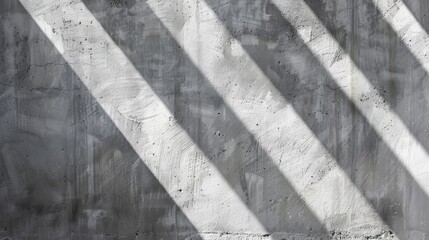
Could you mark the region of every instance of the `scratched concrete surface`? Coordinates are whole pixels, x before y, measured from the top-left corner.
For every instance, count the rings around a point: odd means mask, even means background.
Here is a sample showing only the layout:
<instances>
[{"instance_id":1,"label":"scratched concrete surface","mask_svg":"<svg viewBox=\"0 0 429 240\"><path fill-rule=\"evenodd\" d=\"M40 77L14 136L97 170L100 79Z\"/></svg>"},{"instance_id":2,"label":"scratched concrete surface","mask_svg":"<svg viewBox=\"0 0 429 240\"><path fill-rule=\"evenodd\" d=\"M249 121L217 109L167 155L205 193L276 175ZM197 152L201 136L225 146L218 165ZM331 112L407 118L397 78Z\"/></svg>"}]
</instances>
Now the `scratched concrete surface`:
<instances>
[{"instance_id":1,"label":"scratched concrete surface","mask_svg":"<svg viewBox=\"0 0 429 240\"><path fill-rule=\"evenodd\" d=\"M0 239L287 239L429 239L429 195L401 161L413 161L412 142L401 134L407 129L425 150L429 148L428 121L429 81L427 72L409 49L414 47L403 41L403 34L392 29L384 16L395 14L397 1L385 1L391 7L389 12L381 12L372 1L288 0L288 4L275 4L278 0L168 0L164 1L116 0L4 0L0 5ZM333 71L345 73L349 79L339 81L323 65L324 58L311 51L307 44L322 38L329 33L342 48L329 50L335 56L331 66L348 56L351 60ZM424 28L428 28L429 6L424 0L414 1L406 0L405 4ZM371 125L369 117L375 108L398 116L401 122L378 119L387 122L382 131ZM306 15L302 4L311 9L325 28L314 27L314 22L286 18L288 10ZM374 87L362 93L356 69L360 70ZM344 92L351 92L356 101L371 106L363 112ZM393 149L383 139L399 142ZM407 159L397 155L398 151L407 152ZM422 176L429 181L429 169Z\"/></svg>"}]
</instances>

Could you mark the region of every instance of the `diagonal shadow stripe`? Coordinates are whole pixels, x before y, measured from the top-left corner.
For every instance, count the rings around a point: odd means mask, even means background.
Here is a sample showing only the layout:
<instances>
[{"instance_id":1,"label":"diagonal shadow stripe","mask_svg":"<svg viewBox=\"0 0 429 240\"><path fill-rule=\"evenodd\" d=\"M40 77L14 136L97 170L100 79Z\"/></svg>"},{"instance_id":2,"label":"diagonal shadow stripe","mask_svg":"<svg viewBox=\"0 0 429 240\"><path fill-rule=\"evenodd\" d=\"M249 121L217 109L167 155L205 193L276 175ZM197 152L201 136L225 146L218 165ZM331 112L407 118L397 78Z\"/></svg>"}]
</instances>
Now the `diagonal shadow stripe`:
<instances>
[{"instance_id":1,"label":"diagonal shadow stripe","mask_svg":"<svg viewBox=\"0 0 429 240\"><path fill-rule=\"evenodd\" d=\"M318 10L325 6L322 2L306 0L307 4L311 7L313 11L337 40L346 52L349 52L352 59L379 93L381 93L389 107L396 112L413 135L428 152L429 148L428 141L429 137L425 128L428 115L428 74L419 61L410 51L379 10L372 1L348 1L344 4L349 7L341 11L338 3L331 6L332 11L322 12ZM408 229L415 228L422 232L427 232L426 224L429 220L427 210L423 213L415 209L427 209L428 201L427 194L421 188L413 187L414 183L405 191L409 192L404 197L404 209L416 219L404 219L404 224ZM345 13L353 18L347 19L338 15ZM428 25L421 21L422 26ZM404 1L410 8L410 3ZM351 41L354 45L348 45Z\"/></svg>"},{"instance_id":2,"label":"diagonal shadow stripe","mask_svg":"<svg viewBox=\"0 0 429 240\"><path fill-rule=\"evenodd\" d=\"M255 138L225 103L216 91L204 77L180 47L158 19L146 2L124 1L84 1L87 7L102 25L112 38L132 62L174 115L178 122L210 160L214 163L234 191L238 194L269 232L305 233L307 237L316 237L325 238L329 235L316 217L269 157L265 150L261 148ZM264 189L262 199L257 205L252 199L250 188L255 186L249 185L245 175L262 175L270 176L270 181L262 182ZM225 155L227 144L235 141L240 141L234 147L234 157ZM274 201L279 211L275 212L277 221L273 224L270 220L274 217L271 209ZM207 109L209 113L200 112ZM275 189L271 186L282 186Z\"/></svg>"},{"instance_id":3,"label":"diagonal shadow stripe","mask_svg":"<svg viewBox=\"0 0 429 240\"><path fill-rule=\"evenodd\" d=\"M298 37L295 28L283 18L279 10L271 3L263 4L264 14L270 18L265 21L259 16L250 11L243 10L241 6L251 6L248 1L227 1L213 1L207 1L234 37L240 40L242 36L256 36L260 42L257 46L242 44L247 52L272 81L322 143L337 160L339 164L347 173L389 226L403 239L409 238L408 231L416 228L423 232L427 231L424 227L426 221L422 214L416 213L412 206L427 206L429 200L422 188L416 183L409 173L401 164L391 149L387 146L362 114L344 94L341 89L304 44L303 40ZM326 7L318 6L318 13L322 12ZM320 102L319 96L324 96L324 101ZM256 9L258 1L253 2ZM272 49L273 41L277 47ZM418 219L424 223L417 223ZM347 43L343 38L342 43ZM300 81L295 81L296 76Z\"/></svg>"},{"instance_id":4,"label":"diagonal shadow stripe","mask_svg":"<svg viewBox=\"0 0 429 240\"><path fill-rule=\"evenodd\" d=\"M49 40L18 1L1 1L0 6L0 48L2 59L0 63L0 123L0 169L1 175L0 186L0 238L6 239L200 239L197 231L152 173L139 157L95 99Z\"/></svg>"},{"instance_id":5,"label":"diagonal shadow stripe","mask_svg":"<svg viewBox=\"0 0 429 240\"><path fill-rule=\"evenodd\" d=\"M319 11L326 5L321 1L304 0L341 46L350 56L353 61L384 99L382 105L386 104L398 115L409 130L428 152L429 151L428 134L418 126L425 126L429 111L429 104L427 96L427 79L428 73L422 68L421 64L411 52L388 22L386 22L382 14L372 1L348 1L344 4L350 7L337 11L347 12L351 18L337 17L338 12L334 10L325 12ZM332 9L336 9L336 4L333 4ZM414 108L419 110L413 112Z\"/></svg>"}]
</instances>

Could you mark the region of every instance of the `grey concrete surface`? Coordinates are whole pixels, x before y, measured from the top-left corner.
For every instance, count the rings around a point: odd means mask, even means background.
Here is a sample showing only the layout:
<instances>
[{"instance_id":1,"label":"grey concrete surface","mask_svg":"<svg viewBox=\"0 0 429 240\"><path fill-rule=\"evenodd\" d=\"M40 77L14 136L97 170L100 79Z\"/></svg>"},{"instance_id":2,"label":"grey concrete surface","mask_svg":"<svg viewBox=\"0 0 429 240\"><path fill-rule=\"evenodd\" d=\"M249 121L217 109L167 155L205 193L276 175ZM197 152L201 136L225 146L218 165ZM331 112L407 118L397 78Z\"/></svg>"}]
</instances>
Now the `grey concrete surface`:
<instances>
[{"instance_id":1,"label":"grey concrete surface","mask_svg":"<svg viewBox=\"0 0 429 240\"><path fill-rule=\"evenodd\" d=\"M412 53L401 32L394 30L386 17L394 15L399 1L386 1L392 11L383 13L373 1L288 0L285 6L269 0L142 1L134 0L21 0L0 1L0 123L0 239L425 239L429 239L429 198L424 180L429 180L429 169L422 169L417 178L410 165L416 158L429 159L414 154L415 140L428 152L428 75L422 62ZM313 52L309 44L330 34L341 48L327 51L335 57L326 67L323 56ZM406 1L406 5L424 29L428 27L426 1ZM324 28L302 18L287 19L288 10L306 17L305 6L313 12ZM386 118L372 120L371 114L378 111L386 112ZM372 89L362 90L361 77L368 79ZM349 79L339 79L333 72L345 72ZM345 57L350 56L351 62L336 67ZM381 129L373 121L386 122ZM390 114L397 116L399 121L389 119ZM356 75L357 68L364 76Z\"/></svg>"},{"instance_id":2,"label":"grey concrete surface","mask_svg":"<svg viewBox=\"0 0 429 240\"><path fill-rule=\"evenodd\" d=\"M18 1L1 2L2 17L1 22L2 79L1 88L1 198L0 203L1 239L182 239L197 234L195 229L122 135L66 62Z\"/></svg>"}]
</instances>

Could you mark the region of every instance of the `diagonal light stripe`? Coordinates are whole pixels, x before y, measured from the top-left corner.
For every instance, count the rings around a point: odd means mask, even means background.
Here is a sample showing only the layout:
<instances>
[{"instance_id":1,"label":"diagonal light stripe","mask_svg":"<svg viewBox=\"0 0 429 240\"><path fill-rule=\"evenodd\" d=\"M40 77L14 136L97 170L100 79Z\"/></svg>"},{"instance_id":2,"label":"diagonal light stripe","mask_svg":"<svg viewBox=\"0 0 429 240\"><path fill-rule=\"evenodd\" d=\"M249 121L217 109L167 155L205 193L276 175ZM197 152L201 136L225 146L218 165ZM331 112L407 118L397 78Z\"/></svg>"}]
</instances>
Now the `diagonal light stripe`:
<instances>
[{"instance_id":1,"label":"diagonal light stripe","mask_svg":"<svg viewBox=\"0 0 429 240\"><path fill-rule=\"evenodd\" d=\"M420 63L427 73L429 73L429 35L405 4L402 0L396 1L377 1L373 0L374 5L376 6L383 15L383 17L389 25L393 28L400 38L404 44L416 58Z\"/></svg>"},{"instance_id":2,"label":"diagonal light stripe","mask_svg":"<svg viewBox=\"0 0 429 240\"><path fill-rule=\"evenodd\" d=\"M121 50L110 37L81 1L75 1L71 4L67 1L39 1L21 0L22 4L35 21L97 100L102 107L148 167L151 170L192 223L201 232L211 230L209 226L218 226L231 232L243 232L266 233L265 229L253 215L216 169L192 141L185 131L172 121L173 116ZM205 199L217 199L217 201L208 205L203 201L199 203L195 201L191 209L187 204L194 196L193 188L187 186L193 186L194 177L187 177L189 170L200 164L205 166L207 174L206 182L215 183L215 187L203 193ZM84 46L77 41L68 41L68 37L76 38L76 32L80 32L89 39ZM179 160L174 162L164 161L154 154L169 154ZM65 20L69 25L64 28L55 28L55 22ZM180 175L176 180L172 180L170 174L165 174L173 171ZM176 149L172 152L162 153L161 149ZM57 8L58 4L68 7ZM153 146L152 142L162 142ZM237 211L241 214L229 214ZM183 190L178 195L178 188ZM179 141L181 146L176 147ZM49 15L43 14L50 11Z\"/></svg>"},{"instance_id":3,"label":"diagonal light stripe","mask_svg":"<svg viewBox=\"0 0 429 240\"><path fill-rule=\"evenodd\" d=\"M303 39L307 39L306 44L336 81L339 86L347 86L342 88L342 90L364 115L390 149L392 149L402 164L425 192L429 194L429 156L422 145L418 142L399 117L390 109L374 107L374 103L383 101L381 95L377 93L369 81L353 62L348 54L346 54L329 32L305 3L298 4L288 1L272 0L282 12L283 16L295 26L298 32ZM326 33L313 39L307 37L300 24L305 23L308 27L320 29ZM364 96L372 96L369 101L361 101ZM337 57L337 51L342 53L340 58Z\"/></svg>"},{"instance_id":4,"label":"diagonal light stripe","mask_svg":"<svg viewBox=\"0 0 429 240\"><path fill-rule=\"evenodd\" d=\"M364 222L364 219L370 219L374 225L386 228L372 207L353 184L346 173L338 167L335 160L322 145L296 112L286 101L276 89L271 82L248 55L237 40L227 44L233 38L216 15L204 1L189 5L188 11L197 15L188 20L183 28L177 28L174 21L178 16L173 8L165 12L165 3L159 3L155 1L148 1L149 5L172 34L222 97L231 107L239 118L254 135L262 147L266 150L272 159L278 159L282 152L290 156L283 158L283 163L278 165L284 175L292 184L321 222L325 223L328 229L338 229L338 225L330 222L330 216L355 211L356 219L344 222L342 227L346 228ZM301 176L306 168L325 169L333 167L318 183L311 186L309 176ZM223 68L214 69L217 59L227 61L222 55L224 45L231 45L231 51L241 58L232 62L225 63ZM329 208L324 204L332 201L337 198L339 207ZM289 144L293 141L297 141L301 148ZM265 106L272 106L276 111L266 110ZM306 153L302 153L302 148L311 149ZM276 141L280 145L272 147ZM356 209L348 208L354 204ZM341 182L339 186L334 183ZM260 104L261 100L265 104Z\"/></svg>"}]
</instances>

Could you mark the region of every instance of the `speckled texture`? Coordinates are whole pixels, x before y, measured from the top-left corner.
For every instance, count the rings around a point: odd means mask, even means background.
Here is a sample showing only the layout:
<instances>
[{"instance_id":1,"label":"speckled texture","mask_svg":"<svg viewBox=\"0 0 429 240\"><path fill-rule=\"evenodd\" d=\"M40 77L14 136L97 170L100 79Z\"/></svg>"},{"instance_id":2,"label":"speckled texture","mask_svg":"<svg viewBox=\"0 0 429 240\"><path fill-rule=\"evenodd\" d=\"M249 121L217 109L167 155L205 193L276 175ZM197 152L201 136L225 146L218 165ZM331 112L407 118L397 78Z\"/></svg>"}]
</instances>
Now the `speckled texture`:
<instances>
[{"instance_id":1,"label":"speckled texture","mask_svg":"<svg viewBox=\"0 0 429 240\"><path fill-rule=\"evenodd\" d=\"M429 161L428 155L417 154L417 147L425 154L428 148L427 114L428 86L426 67L427 33L398 29L391 23L401 11L401 6L408 7L415 18L408 17L406 27L420 23L424 30L428 26L425 1L385 1L383 6L376 1L208 0L203 1L75 0L8 0L0 2L0 75L0 238L9 239L344 239L429 239L428 169L418 161Z\"/></svg>"}]
</instances>

